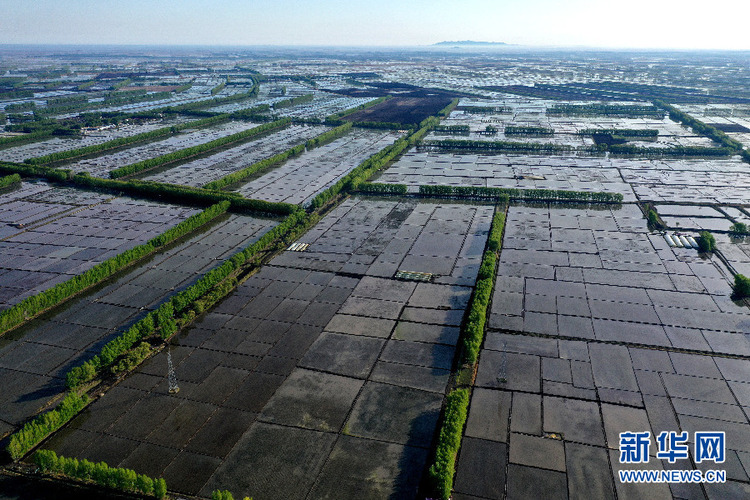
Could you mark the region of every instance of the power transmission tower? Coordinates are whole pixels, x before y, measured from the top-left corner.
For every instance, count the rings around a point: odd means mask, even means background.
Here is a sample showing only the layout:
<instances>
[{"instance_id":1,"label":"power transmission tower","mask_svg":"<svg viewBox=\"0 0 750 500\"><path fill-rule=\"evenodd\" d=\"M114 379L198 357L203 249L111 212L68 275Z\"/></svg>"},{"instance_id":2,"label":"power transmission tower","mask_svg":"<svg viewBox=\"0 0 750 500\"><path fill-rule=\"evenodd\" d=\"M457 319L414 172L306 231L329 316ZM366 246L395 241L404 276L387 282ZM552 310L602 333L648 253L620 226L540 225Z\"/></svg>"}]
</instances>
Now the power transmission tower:
<instances>
[{"instance_id":1,"label":"power transmission tower","mask_svg":"<svg viewBox=\"0 0 750 500\"><path fill-rule=\"evenodd\" d=\"M176 377L172 361L171 355L171 351L168 347L167 359L168 363L168 374L169 394L175 394L179 392L179 388Z\"/></svg>"}]
</instances>

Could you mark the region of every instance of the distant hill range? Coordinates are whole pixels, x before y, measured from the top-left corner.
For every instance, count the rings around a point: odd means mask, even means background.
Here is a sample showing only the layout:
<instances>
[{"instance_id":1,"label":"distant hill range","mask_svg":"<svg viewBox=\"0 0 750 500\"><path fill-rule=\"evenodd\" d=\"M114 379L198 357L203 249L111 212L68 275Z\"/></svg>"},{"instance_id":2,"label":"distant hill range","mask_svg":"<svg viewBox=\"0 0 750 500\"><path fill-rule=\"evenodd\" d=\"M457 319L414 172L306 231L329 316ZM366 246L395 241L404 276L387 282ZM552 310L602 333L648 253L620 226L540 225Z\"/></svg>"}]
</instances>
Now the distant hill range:
<instances>
[{"instance_id":1,"label":"distant hill range","mask_svg":"<svg viewBox=\"0 0 750 500\"><path fill-rule=\"evenodd\" d=\"M495 42L477 41L465 40L463 41L444 41L433 44L435 46L505 46L509 44L503 42Z\"/></svg>"}]
</instances>

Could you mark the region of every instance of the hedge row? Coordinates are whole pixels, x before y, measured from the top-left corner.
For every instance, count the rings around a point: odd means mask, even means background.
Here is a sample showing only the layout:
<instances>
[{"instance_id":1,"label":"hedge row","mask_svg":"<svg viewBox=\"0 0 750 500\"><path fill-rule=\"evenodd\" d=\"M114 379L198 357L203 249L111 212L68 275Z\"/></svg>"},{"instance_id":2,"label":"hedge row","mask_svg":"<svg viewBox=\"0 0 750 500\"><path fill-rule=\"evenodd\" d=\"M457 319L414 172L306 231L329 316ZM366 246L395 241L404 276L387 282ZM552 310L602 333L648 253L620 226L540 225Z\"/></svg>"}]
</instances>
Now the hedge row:
<instances>
[{"instance_id":1,"label":"hedge row","mask_svg":"<svg viewBox=\"0 0 750 500\"><path fill-rule=\"evenodd\" d=\"M178 329L178 322L185 324L229 293L236 284L236 280L230 276L279 238L284 238L279 245L283 246L305 228L310 220L304 212L298 211L265 234L255 243L234 255L219 266L208 272L190 287L176 294L169 300L137 322L126 331L105 345L98 354L82 364L71 369L66 378L67 387L72 390L78 389L112 367L119 358L127 353L137 344L154 335L167 339Z\"/></svg>"},{"instance_id":2,"label":"hedge row","mask_svg":"<svg viewBox=\"0 0 750 500\"><path fill-rule=\"evenodd\" d=\"M21 179L20 175L16 173L16 174L7 175L7 176L0 177L0 191L7 188L10 188L21 183Z\"/></svg>"},{"instance_id":3,"label":"hedge row","mask_svg":"<svg viewBox=\"0 0 750 500\"><path fill-rule=\"evenodd\" d=\"M273 109L281 109L292 106L305 103L311 102L314 98L314 94L307 94L280 101L273 104Z\"/></svg>"},{"instance_id":4,"label":"hedge row","mask_svg":"<svg viewBox=\"0 0 750 500\"><path fill-rule=\"evenodd\" d=\"M213 96L217 94L223 90L226 86L226 81L225 81L211 89L211 95Z\"/></svg>"},{"instance_id":5,"label":"hedge row","mask_svg":"<svg viewBox=\"0 0 750 500\"><path fill-rule=\"evenodd\" d=\"M446 134L463 134L468 135L470 132L470 127L467 125L450 125L446 126L442 125L437 125L439 126L434 127L435 132L440 132Z\"/></svg>"},{"instance_id":6,"label":"hedge row","mask_svg":"<svg viewBox=\"0 0 750 500\"><path fill-rule=\"evenodd\" d=\"M69 393L56 408L41 415L26 424L18 431L12 435L7 449L14 461L22 457L35 446L53 432L57 430L85 407L90 402L87 395L80 396L74 393Z\"/></svg>"},{"instance_id":7,"label":"hedge row","mask_svg":"<svg viewBox=\"0 0 750 500\"><path fill-rule=\"evenodd\" d=\"M467 113L474 114L487 114L504 113L508 113L512 111L512 108L505 106L466 106L461 108L461 110Z\"/></svg>"},{"instance_id":8,"label":"hedge row","mask_svg":"<svg viewBox=\"0 0 750 500\"><path fill-rule=\"evenodd\" d=\"M435 453L435 460L428 470L431 486L441 499L447 500L451 497L456 457L460 447L463 428L467 417L469 401L469 390L465 388L460 388L452 391L447 397L445 410Z\"/></svg>"},{"instance_id":9,"label":"hedge row","mask_svg":"<svg viewBox=\"0 0 750 500\"><path fill-rule=\"evenodd\" d=\"M165 480L161 478L155 480L148 476L139 474L130 469L109 467L105 462L94 463L85 459L81 460L59 456L53 450L38 450L34 456L34 461L42 472L62 475L68 478L86 483L93 483L103 487L128 493L133 493L152 496L161 499L166 496L167 488Z\"/></svg>"},{"instance_id":10,"label":"hedge row","mask_svg":"<svg viewBox=\"0 0 750 500\"><path fill-rule=\"evenodd\" d=\"M23 176L32 177L41 177L49 180L66 183L89 189L101 190L161 201L171 201L182 204L192 204L200 206L205 206L223 201L229 201L233 211L251 211L281 215L288 215L295 211L297 207L291 204L270 202L262 200L245 199L237 193L233 193L154 182L134 180L117 180L92 177L87 173L81 173L71 176L71 171L41 166L31 166L0 162L0 173L18 173Z\"/></svg>"},{"instance_id":11,"label":"hedge row","mask_svg":"<svg viewBox=\"0 0 750 500\"><path fill-rule=\"evenodd\" d=\"M237 183L258 172L267 169L284 161L290 157L298 155L305 151L305 144L300 144L281 153L255 163L241 170L234 172L214 181L210 182L203 186L204 189L218 190L230 185Z\"/></svg>"},{"instance_id":12,"label":"hedge row","mask_svg":"<svg viewBox=\"0 0 750 500\"><path fill-rule=\"evenodd\" d=\"M740 299L743 298L750 297L750 278L747 277L741 274L736 274L734 282L734 290L733 297Z\"/></svg>"},{"instance_id":13,"label":"hedge row","mask_svg":"<svg viewBox=\"0 0 750 500\"><path fill-rule=\"evenodd\" d=\"M472 365L476 363L480 347L484 337L484 327L495 278L496 264L502 244L502 234L504 229L506 200L496 210L491 226L487 247L478 274L476 286L469 307L469 312L461 334L463 345L462 354L463 362ZM460 448L463 429L467 416L470 399L469 389L459 388L454 390L448 395L436 448L435 459L428 471L431 489L441 498L447 500L451 497L456 457Z\"/></svg>"},{"instance_id":14,"label":"hedge row","mask_svg":"<svg viewBox=\"0 0 750 500\"><path fill-rule=\"evenodd\" d=\"M400 130L412 128L412 126L394 122L384 122L362 121L354 122L354 126L360 128L381 129L396 130Z\"/></svg>"},{"instance_id":15,"label":"hedge row","mask_svg":"<svg viewBox=\"0 0 750 500\"><path fill-rule=\"evenodd\" d=\"M231 115L233 118L253 121L269 121L270 116L266 115L261 114L270 110L270 106L267 104L263 104L254 107L240 110L233 112ZM256 119L261 116L261 120Z\"/></svg>"},{"instance_id":16,"label":"hedge row","mask_svg":"<svg viewBox=\"0 0 750 500\"><path fill-rule=\"evenodd\" d=\"M347 134L352 129L352 122L347 122L310 139L306 142L305 146L309 149L323 145Z\"/></svg>"},{"instance_id":17,"label":"hedge row","mask_svg":"<svg viewBox=\"0 0 750 500\"><path fill-rule=\"evenodd\" d=\"M392 184L374 183L364 182L359 185L358 190L359 192L369 194L384 194L403 195L407 193L407 186L403 184Z\"/></svg>"},{"instance_id":18,"label":"hedge row","mask_svg":"<svg viewBox=\"0 0 750 500\"><path fill-rule=\"evenodd\" d=\"M607 116L647 117L663 118L664 114L662 110L655 106L622 105L602 104L586 104L582 105L564 104L557 104L547 109L546 115L592 116L602 115Z\"/></svg>"},{"instance_id":19,"label":"hedge row","mask_svg":"<svg viewBox=\"0 0 750 500\"><path fill-rule=\"evenodd\" d=\"M496 264L502 244L502 237L505 221L505 209L506 203L502 203L496 210L492 223L488 240L488 248L485 252L480 267L474 292L469 306L469 310L462 334L463 344L463 363L472 364L476 362L484 335L487 311L490 302L495 279Z\"/></svg>"},{"instance_id":20,"label":"hedge row","mask_svg":"<svg viewBox=\"0 0 750 500\"><path fill-rule=\"evenodd\" d=\"M576 135L587 136L605 134L626 137L646 137L653 138L658 136L658 130L654 129L582 129Z\"/></svg>"},{"instance_id":21,"label":"hedge row","mask_svg":"<svg viewBox=\"0 0 750 500\"><path fill-rule=\"evenodd\" d=\"M639 146L624 144L614 144L599 148L603 151L607 150L611 153L616 154L631 155L651 157L693 156L702 157L709 156L713 157L718 156L729 156L736 153L736 150L726 147L677 146L662 148L639 147Z\"/></svg>"},{"instance_id":22,"label":"hedge row","mask_svg":"<svg viewBox=\"0 0 750 500\"><path fill-rule=\"evenodd\" d=\"M161 113L183 113L193 111L200 108L213 107L228 103L234 102L240 100L257 96L259 87L257 82L250 91L243 93L239 93L228 96L209 99L188 103L176 106L169 106L152 110Z\"/></svg>"},{"instance_id":23,"label":"hedge row","mask_svg":"<svg viewBox=\"0 0 750 500\"><path fill-rule=\"evenodd\" d=\"M62 169L54 169L46 167L26 165L4 162L0 162L0 173L20 174L21 176L28 177L41 177L51 181L64 182L68 180L71 174L71 171Z\"/></svg>"},{"instance_id":24,"label":"hedge row","mask_svg":"<svg viewBox=\"0 0 750 500\"><path fill-rule=\"evenodd\" d=\"M737 153L743 150L743 145L738 141L727 136L726 133L691 116L670 105L664 101L658 99L654 101L655 105L667 111L670 118L692 128L697 133L705 136L721 144L726 148L730 149Z\"/></svg>"},{"instance_id":25,"label":"hedge row","mask_svg":"<svg viewBox=\"0 0 750 500\"><path fill-rule=\"evenodd\" d=\"M175 134L182 130L189 128L204 128L208 126L228 120L230 115L224 114L200 120L185 123L169 127L165 127L158 129L127 137L118 138L103 143L65 151L53 153L39 157L26 159L25 163L36 165L51 163L96 153L140 142L164 137Z\"/></svg>"},{"instance_id":26,"label":"hedge row","mask_svg":"<svg viewBox=\"0 0 750 500\"><path fill-rule=\"evenodd\" d=\"M43 131L33 132L30 133L14 136L0 138L0 148L22 144L28 142L32 142L49 138L53 135L51 130L47 130Z\"/></svg>"},{"instance_id":27,"label":"hedge row","mask_svg":"<svg viewBox=\"0 0 750 500\"><path fill-rule=\"evenodd\" d=\"M126 181L91 177L82 173L72 177L73 184L86 187L106 190L163 201L171 201L183 204L195 204L204 206L222 201L229 201L233 210L242 211L252 211L282 215L288 215L296 209L294 205L283 203L278 203L259 200L246 199L237 193L233 193L146 181L130 180Z\"/></svg>"},{"instance_id":28,"label":"hedge row","mask_svg":"<svg viewBox=\"0 0 750 500\"><path fill-rule=\"evenodd\" d=\"M110 178L115 179L167 164L203 153L207 152L222 146L247 139L271 130L287 126L292 122L289 118L284 118L279 120L210 141L206 143L186 148L154 158L145 160L118 168L109 172Z\"/></svg>"},{"instance_id":29,"label":"hedge row","mask_svg":"<svg viewBox=\"0 0 750 500\"><path fill-rule=\"evenodd\" d=\"M448 117L453 110L458 106L460 98L455 98L451 100L451 101L447 106L439 111L438 110L437 116L442 117Z\"/></svg>"},{"instance_id":30,"label":"hedge row","mask_svg":"<svg viewBox=\"0 0 750 500\"><path fill-rule=\"evenodd\" d=\"M506 126L504 130L504 135L540 135L549 136L554 135L555 131L554 129L542 127L530 126Z\"/></svg>"},{"instance_id":31,"label":"hedge row","mask_svg":"<svg viewBox=\"0 0 750 500\"><path fill-rule=\"evenodd\" d=\"M499 152L511 151L514 152L597 152L597 148L583 148L567 145L551 143L536 143L504 141L486 141L454 139L443 139L426 141L422 145L430 147L435 147L449 150L464 149Z\"/></svg>"},{"instance_id":32,"label":"hedge row","mask_svg":"<svg viewBox=\"0 0 750 500\"><path fill-rule=\"evenodd\" d=\"M421 185L419 189L419 194L424 196L439 197L459 197L478 198L501 199L505 197L516 200L572 201L607 203L621 203L624 198L621 193L590 192L569 191L561 190L535 189L502 188L463 186Z\"/></svg>"},{"instance_id":33,"label":"hedge row","mask_svg":"<svg viewBox=\"0 0 750 500\"><path fill-rule=\"evenodd\" d=\"M159 247L167 244L207 223L227 211L230 201L224 201L188 218L162 234L143 244L121 253L94 266L83 273L56 285L49 289L29 297L0 313L0 334L16 326L48 309L61 303L78 293L97 284L106 279L147 255L152 253Z\"/></svg>"}]
</instances>

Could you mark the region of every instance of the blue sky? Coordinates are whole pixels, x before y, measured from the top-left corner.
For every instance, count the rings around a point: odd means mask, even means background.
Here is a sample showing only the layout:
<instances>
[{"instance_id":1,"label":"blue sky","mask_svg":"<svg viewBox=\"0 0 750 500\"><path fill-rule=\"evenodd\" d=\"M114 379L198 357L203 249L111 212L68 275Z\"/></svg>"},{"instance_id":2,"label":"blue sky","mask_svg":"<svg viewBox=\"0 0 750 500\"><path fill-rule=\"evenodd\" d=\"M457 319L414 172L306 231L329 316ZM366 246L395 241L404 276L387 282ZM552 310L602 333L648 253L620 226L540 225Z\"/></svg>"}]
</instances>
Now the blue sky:
<instances>
[{"instance_id":1,"label":"blue sky","mask_svg":"<svg viewBox=\"0 0 750 500\"><path fill-rule=\"evenodd\" d=\"M363 1L311 0L307 1L269 0L0 0L0 43L266 45L428 45L439 41L468 39L534 45L649 48L750 49L750 39L745 26L750 17L750 1L731 0L714 3L715 7L683 0L629 0L622 2L599 0L473 0L460 1L428 0L395 1L391 0Z\"/></svg>"}]
</instances>

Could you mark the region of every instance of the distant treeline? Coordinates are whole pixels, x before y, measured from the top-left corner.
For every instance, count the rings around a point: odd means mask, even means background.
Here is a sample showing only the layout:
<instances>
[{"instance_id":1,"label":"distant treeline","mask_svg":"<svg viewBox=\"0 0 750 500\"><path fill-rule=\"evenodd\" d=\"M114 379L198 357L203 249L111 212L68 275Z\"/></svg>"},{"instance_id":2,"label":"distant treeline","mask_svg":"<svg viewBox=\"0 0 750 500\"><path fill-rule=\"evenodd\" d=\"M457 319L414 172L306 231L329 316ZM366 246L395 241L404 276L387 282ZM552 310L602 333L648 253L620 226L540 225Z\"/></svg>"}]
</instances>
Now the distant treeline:
<instances>
[{"instance_id":1,"label":"distant treeline","mask_svg":"<svg viewBox=\"0 0 750 500\"><path fill-rule=\"evenodd\" d=\"M110 178L115 179L137 173L205 153L224 146L230 144L246 140L269 131L278 129L288 126L292 121L288 118L284 118L273 122L265 124L227 136L215 139L206 143L182 149L153 158L145 160L118 168L109 172ZM212 117L206 120L213 120Z\"/></svg>"},{"instance_id":2,"label":"distant treeline","mask_svg":"<svg viewBox=\"0 0 750 500\"><path fill-rule=\"evenodd\" d=\"M614 136L629 137L637 137L654 138L658 136L658 130L654 129L618 129L615 128L611 129L583 129L576 133L578 135L585 136L589 136L601 134L606 134Z\"/></svg>"},{"instance_id":3,"label":"distant treeline","mask_svg":"<svg viewBox=\"0 0 750 500\"><path fill-rule=\"evenodd\" d=\"M630 117L647 117L661 119L666 115L662 110L654 106L626 105L602 104L585 104L581 105L565 104L556 104L547 109L547 115L587 116L607 116Z\"/></svg>"},{"instance_id":4,"label":"distant treeline","mask_svg":"<svg viewBox=\"0 0 750 500\"><path fill-rule=\"evenodd\" d=\"M554 129L542 127L534 126L509 126L511 125L505 127L504 132L505 135L529 135L546 136L550 136L554 135L555 131Z\"/></svg>"}]
</instances>

